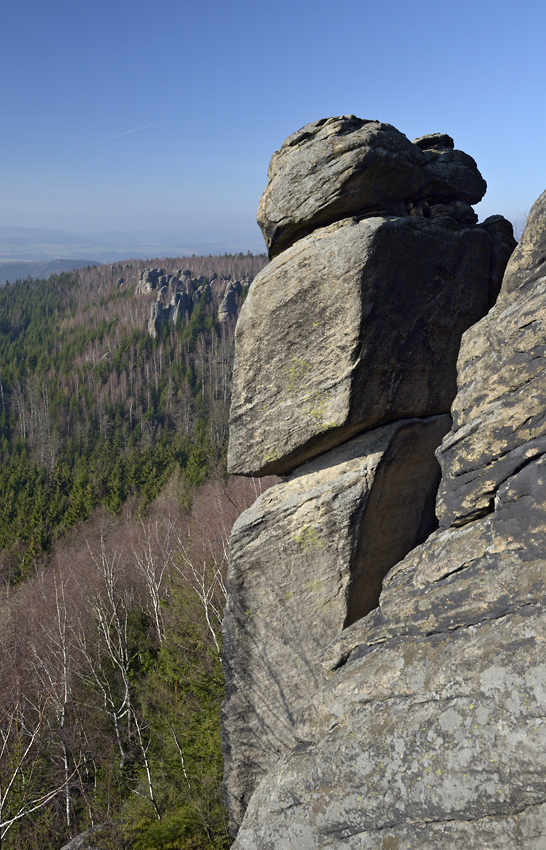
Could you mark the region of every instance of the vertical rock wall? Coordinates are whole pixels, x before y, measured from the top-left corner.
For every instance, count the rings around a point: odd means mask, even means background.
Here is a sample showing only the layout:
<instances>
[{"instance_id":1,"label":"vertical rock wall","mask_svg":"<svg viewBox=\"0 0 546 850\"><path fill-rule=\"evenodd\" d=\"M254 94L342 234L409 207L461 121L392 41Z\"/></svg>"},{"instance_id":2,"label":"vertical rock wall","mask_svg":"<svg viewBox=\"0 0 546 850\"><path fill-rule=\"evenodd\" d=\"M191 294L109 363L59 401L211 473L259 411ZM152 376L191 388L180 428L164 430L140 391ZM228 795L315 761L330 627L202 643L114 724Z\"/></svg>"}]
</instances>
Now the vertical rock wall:
<instances>
[{"instance_id":1,"label":"vertical rock wall","mask_svg":"<svg viewBox=\"0 0 546 850\"><path fill-rule=\"evenodd\" d=\"M252 791L267 769L296 744L294 731L297 714L307 697L325 681L320 659L326 644L347 625L377 606L383 576L408 550L427 537L434 526L434 499L440 473L433 452L450 426L449 415L420 420L402 420L356 438L298 469L283 483L270 488L238 520L231 533L228 596L224 625L224 662L226 677L226 698L223 708L224 755L230 809L236 819L242 819Z\"/></svg>"},{"instance_id":2,"label":"vertical rock wall","mask_svg":"<svg viewBox=\"0 0 546 850\"><path fill-rule=\"evenodd\" d=\"M542 428L546 398L545 349L546 264L543 247L546 236L546 191L533 207L521 244L509 263L498 302L488 315L464 335L458 369L458 393L453 408L453 426L438 451L443 473L438 502L442 526L388 573L377 608L341 632L322 655L326 683L311 695L300 712L294 733L297 745L273 766L254 794L234 847L238 850L416 850L517 850L542 850L546 845L546 459Z\"/></svg>"},{"instance_id":3,"label":"vertical rock wall","mask_svg":"<svg viewBox=\"0 0 546 850\"><path fill-rule=\"evenodd\" d=\"M479 226L469 204L481 199L486 186L471 157L455 149L449 136L435 134L410 142L391 126L347 116L314 123L290 137L273 158L258 215L273 261L253 282L238 323L229 451L230 471L250 475L274 473L290 477L264 494L237 522L231 536L224 646L226 696L222 715L226 797L235 833L249 804L255 820L246 819L237 847L338 847L319 843L314 826L305 845L299 825L288 843L275 843L274 831L255 825L286 808L298 813L299 789L281 800L277 789L287 778L278 772L291 750L301 758L319 734L304 713L328 688L329 664L320 662L325 652L334 668L349 658L360 623L376 622L378 598L384 575L435 529L434 498L440 473L433 452L450 426L449 408L456 392L455 365L462 332L486 313L512 248L509 225L498 216Z\"/></svg>"}]
</instances>

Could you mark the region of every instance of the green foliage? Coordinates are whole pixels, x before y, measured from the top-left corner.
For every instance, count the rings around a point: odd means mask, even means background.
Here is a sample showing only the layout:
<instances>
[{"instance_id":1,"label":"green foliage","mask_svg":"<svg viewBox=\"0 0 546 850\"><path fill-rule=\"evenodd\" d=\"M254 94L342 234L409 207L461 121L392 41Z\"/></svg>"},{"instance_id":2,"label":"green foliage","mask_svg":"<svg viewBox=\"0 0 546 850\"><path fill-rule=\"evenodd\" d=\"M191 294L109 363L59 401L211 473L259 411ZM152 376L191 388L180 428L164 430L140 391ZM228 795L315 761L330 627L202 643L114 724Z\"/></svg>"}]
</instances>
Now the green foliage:
<instances>
[{"instance_id":1,"label":"green foliage","mask_svg":"<svg viewBox=\"0 0 546 850\"><path fill-rule=\"evenodd\" d=\"M122 514L141 518L167 482L177 482L174 496L185 509L212 474L224 474L234 322L218 325L215 308L226 284L220 278L176 325L164 325L153 339L147 329L150 300L115 285L120 269L97 267L40 281L28 280L0 289L0 563L3 581L23 584L17 593L23 593L50 550L58 557L61 538L81 522L88 532L98 517L116 525L129 500L134 508ZM34 850L61 845L93 824L106 825L93 836L100 850L226 850L231 844L223 801L219 715L224 686L219 657L219 629L214 634L183 557L161 579L160 627L149 587L132 560L131 573L107 583L100 554L92 555L86 540L87 567L74 582L72 603L54 587L48 621L43 592L36 594L38 639L22 665L9 659L11 650L25 640L20 623L13 623L13 641L5 624L0 649L0 676L7 696L11 672L26 673L21 695L26 729L36 710L41 718L29 770L23 758L21 773L12 786L10 805L16 811L26 793L38 798L44 789L59 789L41 806L20 818L0 841L3 850ZM58 681L65 659L59 616L65 603L73 606L70 630L68 688L61 689ZM228 277L254 265L256 258L227 254L218 272ZM24 743L14 736L0 765L0 790ZM214 593L215 627L223 604L217 564L205 564ZM0 698L0 726L10 721ZM45 672L48 651L51 674L49 692ZM162 577L166 561L153 567Z\"/></svg>"},{"instance_id":2,"label":"green foliage","mask_svg":"<svg viewBox=\"0 0 546 850\"><path fill-rule=\"evenodd\" d=\"M139 687L142 714L147 720L151 743L149 754L160 819L146 796L144 776L140 776L140 795L134 795L124 807L127 830L133 850L224 850L231 844L222 797L222 764L220 740L219 711L223 693L223 679L219 656L204 623L203 611L195 602L190 588L181 586L173 594L169 607L166 634L154 664L147 668Z\"/></svg>"},{"instance_id":3,"label":"green foliage","mask_svg":"<svg viewBox=\"0 0 546 850\"><path fill-rule=\"evenodd\" d=\"M184 472L185 492L182 498L185 503L214 468L223 468L227 433L227 409L232 356L232 331L216 325L212 301L204 295L179 326L165 325L156 339L150 336L145 322L135 320L142 303L132 290L103 285L98 269L54 276L47 281L26 281L0 289L0 549L9 553L11 581L25 577L37 557L78 522L87 521L96 507L104 506L117 515L130 498L143 511L178 465Z\"/></svg>"}]
</instances>

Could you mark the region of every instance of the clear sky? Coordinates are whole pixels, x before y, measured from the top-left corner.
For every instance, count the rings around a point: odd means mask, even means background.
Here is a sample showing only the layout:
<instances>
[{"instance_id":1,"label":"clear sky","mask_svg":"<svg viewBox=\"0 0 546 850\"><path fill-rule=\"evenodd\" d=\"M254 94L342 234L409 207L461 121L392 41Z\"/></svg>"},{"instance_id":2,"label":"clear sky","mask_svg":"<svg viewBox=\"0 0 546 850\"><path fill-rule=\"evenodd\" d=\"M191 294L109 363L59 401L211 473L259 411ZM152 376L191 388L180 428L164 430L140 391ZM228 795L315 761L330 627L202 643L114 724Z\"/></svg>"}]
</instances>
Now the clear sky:
<instances>
[{"instance_id":1,"label":"clear sky","mask_svg":"<svg viewBox=\"0 0 546 850\"><path fill-rule=\"evenodd\" d=\"M474 156L490 188L478 211L482 218L497 211L511 218L523 213L546 187L545 0L460 0L456 2L351 0L111 0L0 0L1 40L0 224L85 231L166 227L227 227L256 236L255 214L271 155L289 133L318 118L351 113L393 124L411 139L428 132L448 132L457 146Z\"/></svg>"}]
</instances>

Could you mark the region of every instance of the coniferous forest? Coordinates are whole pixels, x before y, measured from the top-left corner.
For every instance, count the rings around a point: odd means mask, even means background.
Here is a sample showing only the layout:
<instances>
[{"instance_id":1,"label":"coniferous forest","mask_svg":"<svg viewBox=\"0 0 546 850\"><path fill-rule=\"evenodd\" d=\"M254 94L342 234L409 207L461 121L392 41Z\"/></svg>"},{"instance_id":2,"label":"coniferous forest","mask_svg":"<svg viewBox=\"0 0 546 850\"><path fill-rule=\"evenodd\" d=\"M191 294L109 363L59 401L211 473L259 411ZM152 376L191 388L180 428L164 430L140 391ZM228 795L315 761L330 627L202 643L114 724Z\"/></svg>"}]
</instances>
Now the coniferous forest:
<instances>
[{"instance_id":1,"label":"coniferous forest","mask_svg":"<svg viewBox=\"0 0 546 850\"><path fill-rule=\"evenodd\" d=\"M252 278L266 263L264 256L225 256L93 266L40 281L25 280L0 288L0 722L0 850L59 848L88 829L97 848L206 850L230 845L222 798L219 708L223 692L220 627L225 593L226 544L232 522L270 482L227 478L225 460L234 330L238 311ZM138 288L142 270L154 266L184 283L191 296L173 319L151 328L149 319L159 293ZM233 282L231 313L218 311L229 284Z\"/></svg>"}]
</instances>

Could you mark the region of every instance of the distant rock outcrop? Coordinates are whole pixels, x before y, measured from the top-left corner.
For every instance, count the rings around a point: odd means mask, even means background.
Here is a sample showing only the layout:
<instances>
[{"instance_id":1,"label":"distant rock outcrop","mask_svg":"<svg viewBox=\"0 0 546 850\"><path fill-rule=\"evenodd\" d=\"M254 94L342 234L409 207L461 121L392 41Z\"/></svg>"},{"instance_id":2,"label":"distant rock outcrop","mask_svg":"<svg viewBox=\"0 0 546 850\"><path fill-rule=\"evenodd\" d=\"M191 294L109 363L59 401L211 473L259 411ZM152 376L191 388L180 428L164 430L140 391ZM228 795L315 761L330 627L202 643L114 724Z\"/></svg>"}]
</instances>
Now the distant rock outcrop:
<instances>
[{"instance_id":1,"label":"distant rock outcrop","mask_svg":"<svg viewBox=\"0 0 546 850\"><path fill-rule=\"evenodd\" d=\"M233 281L220 279L216 273L212 275L210 281L206 276L192 277L191 270L178 270L173 274L166 274L164 269L146 268L140 271L136 289L136 294L145 294L157 290L157 300L151 304L148 331L154 339L158 334L161 327L167 324L175 324L184 318L189 318L195 306L204 297L209 300L212 295L212 283L216 292L222 292L217 297L221 297L217 315L219 323L223 324L231 319L236 319L244 290L246 294L251 279Z\"/></svg>"},{"instance_id":2,"label":"distant rock outcrop","mask_svg":"<svg viewBox=\"0 0 546 850\"><path fill-rule=\"evenodd\" d=\"M140 271L135 293L140 294L149 292L157 288L158 280L160 276L164 274L164 270L155 268L145 268Z\"/></svg>"},{"instance_id":3,"label":"distant rock outcrop","mask_svg":"<svg viewBox=\"0 0 546 850\"><path fill-rule=\"evenodd\" d=\"M237 296L241 294L242 289L241 282L237 280L238 281L229 281L226 286L224 296L218 308L218 320L221 324L225 322L231 317L235 316L237 311Z\"/></svg>"},{"instance_id":4,"label":"distant rock outcrop","mask_svg":"<svg viewBox=\"0 0 546 850\"><path fill-rule=\"evenodd\" d=\"M411 594L401 621L394 604L392 635L377 601L383 577L405 557L410 561L436 525L432 504L440 472L433 452L450 425L449 409L456 392L456 361L462 333L486 313L496 297L504 269L515 244L508 221L494 216L480 226L470 204L481 199L486 186L472 158L455 149L451 137L438 133L411 142L391 126L349 116L316 122L290 137L273 157L258 216L273 260L254 280L238 321L228 459L230 471L249 475L290 474L289 479L268 491L239 520L232 531L224 637L226 696L222 718L226 797L235 833L249 805L235 848L270 850L392 846L366 842L366 830L384 830L391 797L382 774L395 784L403 751L385 749L375 715L360 729L358 711L366 711L374 685L348 678L337 718L325 677L357 660L367 627L373 630L362 656L378 657L380 644L417 634L427 638L426 612L435 600L433 591L420 603L421 586ZM372 769L378 784L362 792L358 789ZM427 703L416 672L414 701ZM414 730L411 722L400 738L405 749ZM424 662L422 674L434 669L432 658ZM397 792L403 800L409 786L404 781ZM370 768L366 748L376 753ZM380 761L388 751L389 766Z\"/></svg>"}]
</instances>

